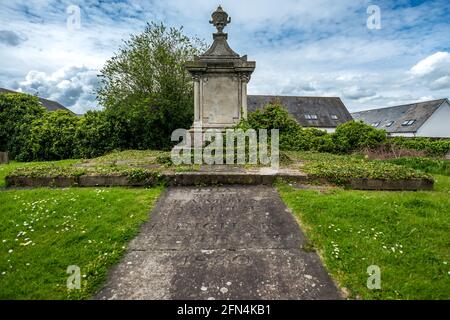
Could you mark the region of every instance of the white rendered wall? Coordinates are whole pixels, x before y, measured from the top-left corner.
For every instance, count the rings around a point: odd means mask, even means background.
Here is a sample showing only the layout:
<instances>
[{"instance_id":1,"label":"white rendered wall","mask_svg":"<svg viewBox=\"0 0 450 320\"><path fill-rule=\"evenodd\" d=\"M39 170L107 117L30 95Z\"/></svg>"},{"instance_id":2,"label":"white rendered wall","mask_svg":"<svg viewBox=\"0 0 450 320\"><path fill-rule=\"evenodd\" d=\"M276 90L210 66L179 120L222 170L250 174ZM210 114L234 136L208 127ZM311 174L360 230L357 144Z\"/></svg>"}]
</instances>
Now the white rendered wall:
<instances>
[{"instance_id":1,"label":"white rendered wall","mask_svg":"<svg viewBox=\"0 0 450 320\"><path fill-rule=\"evenodd\" d=\"M302 127L306 129L309 128L313 128L318 129L324 131L326 131L328 133L334 133L336 128L331 128L317 127L312 126L308 127Z\"/></svg>"},{"instance_id":2,"label":"white rendered wall","mask_svg":"<svg viewBox=\"0 0 450 320\"><path fill-rule=\"evenodd\" d=\"M416 134L417 137L431 137L450 138L450 105L446 102L444 102L430 117L419 129Z\"/></svg>"},{"instance_id":3,"label":"white rendered wall","mask_svg":"<svg viewBox=\"0 0 450 320\"><path fill-rule=\"evenodd\" d=\"M410 132L395 132L393 133L389 133L389 136L394 137L415 137L415 134Z\"/></svg>"}]
</instances>

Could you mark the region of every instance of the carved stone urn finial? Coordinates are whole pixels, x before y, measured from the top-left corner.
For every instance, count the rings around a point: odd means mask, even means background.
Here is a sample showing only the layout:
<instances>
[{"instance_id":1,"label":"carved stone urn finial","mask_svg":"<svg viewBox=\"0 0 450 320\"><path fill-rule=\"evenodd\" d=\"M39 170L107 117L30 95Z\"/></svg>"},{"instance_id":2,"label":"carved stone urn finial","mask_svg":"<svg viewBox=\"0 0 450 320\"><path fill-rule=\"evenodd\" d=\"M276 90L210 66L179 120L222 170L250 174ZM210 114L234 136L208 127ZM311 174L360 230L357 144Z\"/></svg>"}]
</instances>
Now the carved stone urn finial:
<instances>
[{"instance_id":1,"label":"carved stone urn finial","mask_svg":"<svg viewBox=\"0 0 450 320\"><path fill-rule=\"evenodd\" d=\"M212 13L212 18L213 19L208 22L212 24L217 28L219 34L222 34L225 27L225 26L231 22L231 18L228 15L222 8L220 5L219 5L215 12Z\"/></svg>"}]
</instances>

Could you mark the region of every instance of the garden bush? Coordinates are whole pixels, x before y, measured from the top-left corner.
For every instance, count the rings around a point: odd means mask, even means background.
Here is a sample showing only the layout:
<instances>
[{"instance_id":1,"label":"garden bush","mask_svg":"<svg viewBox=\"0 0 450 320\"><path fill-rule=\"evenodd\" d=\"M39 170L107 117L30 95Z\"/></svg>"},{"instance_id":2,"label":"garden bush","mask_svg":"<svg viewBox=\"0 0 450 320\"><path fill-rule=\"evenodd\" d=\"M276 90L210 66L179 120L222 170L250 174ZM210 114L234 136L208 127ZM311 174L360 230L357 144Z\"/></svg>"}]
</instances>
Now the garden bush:
<instances>
[{"instance_id":1,"label":"garden bush","mask_svg":"<svg viewBox=\"0 0 450 320\"><path fill-rule=\"evenodd\" d=\"M47 111L40 103L37 97L26 94L18 93L0 93L0 151L8 151L11 158L21 160L28 160L25 154L23 154L23 150L28 141L33 120L40 118Z\"/></svg>"},{"instance_id":2,"label":"garden bush","mask_svg":"<svg viewBox=\"0 0 450 320\"><path fill-rule=\"evenodd\" d=\"M247 120L243 120L237 127L245 130L249 128L258 129L280 129L280 149L290 151L305 151L336 152L345 153L361 149L374 147L386 141L386 131L378 130L364 123L351 121L338 126L335 133L329 135L326 131L314 128L302 128L283 106L276 104L269 104L263 109L250 113Z\"/></svg>"},{"instance_id":3,"label":"garden bush","mask_svg":"<svg viewBox=\"0 0 450 320\"><path fill-rule=\"evenodd\" d=\"M399 137L393 137L388 140L388 143L394 148L401 148L414 150L419 151L423 151L429 156L443 156L450 151L450 139L434 139L422 137L411 138Z\"/></svg>"},{"instance_id":4,"label":"garden bush","mask_svg":"<svg viewBox=\"0 0 450 320\"><path fill-rule=\"evenodd\" d=\"M387 135L385 131L376 129L360 121L350 121L345 123L338 126L335 132L332 136L337 151L344 152L349 152L359 150L365 148L372 148L376 147L387 140Z\"/></svg>"},{"instance_id":5,"label":"garden bush","mask_svg":"<svg viewBox=\"0 0 450 320\"><path fill-rule=\"evenodd\" d=\"M23 151L24 157L30 160L58 160L74 158L77 154L77 150L76 133L81 119L69 112L64 110L58 110L51 112L47 112L40 118L33 121L31 125L30 136Z\"/></svg>"},{"instance_id":6,"label":"garden bush","mask_svg":"<svg viewBox=\"0 0 450 320\"><path fill-rule=\"evenodd\" d=\"M119 147L119 144L112 126L111 120L105 112L99 111L89 111L82 117L80 117L75 133L76 148L74 155L79 158L91 158L100 156Z\"/></svg>"},{"instance_id":7,"label":"garden bush","mask_svg":"<svg viewBox=\"0 0 450 320\"><path fill-rule=\"evenodd\" d=\"M280 150L298 151L311 150L314 145L313 139L327 133L316 129L303 129L292 116L280 104L269 104L262 110L256 110L255 112L249 113L247 120L243 120L234 128L239 128L245 130L252 128L256 130L261 129L267 129L269 135L271 129L279 129L279 136Z\"/></svg>"}]
</instances>

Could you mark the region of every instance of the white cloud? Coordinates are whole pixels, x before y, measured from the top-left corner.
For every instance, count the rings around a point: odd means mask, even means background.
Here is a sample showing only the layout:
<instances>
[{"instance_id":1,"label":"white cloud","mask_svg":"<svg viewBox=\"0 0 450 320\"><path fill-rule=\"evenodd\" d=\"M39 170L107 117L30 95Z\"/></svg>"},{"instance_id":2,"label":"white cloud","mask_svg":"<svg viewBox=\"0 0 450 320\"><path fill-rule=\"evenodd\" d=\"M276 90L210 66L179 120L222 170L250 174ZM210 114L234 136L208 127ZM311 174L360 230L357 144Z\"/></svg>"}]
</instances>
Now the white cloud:
<instances>
[{"instance_id":1,"label":"white cloud","mask_svg":"<svg viewBox=\"0 0 450 320\"><path fill-rule=\"evenodd\" d=\"M444 76L439 78L435 80L431 83L430 88L434 90L439 90L443 89L450 88L450 75L446 76Z\"/></svg>"},{"instance_id":2,"label":"white cloud","mask_svg":"<svg viewBox=\"0 0 450 320\"><path fill-rule=\"evenodd\" d=\"M14 89L20 91L38 95L42 97L57 101L69 108L76 113L83 113L90 109L99 108L95 101L95 96L94 92L97 85L97 71L83 66L68 66L60 69L50 74L34 70L30 71L26 76L24 80L15 84Z\"/></svg>"},{"instance_id":3,"label":"white cloud","mask_svg":"<svg viewBox=\"0 0 450 320\"><path fill-rule=\"evenodd\" d=\"M411 68L409 72L414 80L420 81L429 88L433 90L439 90L447 88L450 88L450 53L446 52L436 52L420 61Z\"/></svg>"},{"instance_id":4,"label":"white cloud","mask_svg":"<svg viewBox=\"0 0 450 320\"><path fill-rule=\"evenodd\" d=\"M358 85L354 85L347 88L344 88L342 92L343 92L344 97L349 99L356 100L372 97L376 95L376 93L374 90L367 88L362 88Z\"/></svg>"},{"instance_id":5,"label":"white cloud","mask_svg":"<svg viewBox=\"0 0 450 320\"><path fill-rule=\"evenodd\" d=\"M427 76L433 74L440 74L450 72L450 53L446 52L437 52L433 54L420 61L410 69L412 74L418 76Z\"/></svg>"}]
</instances>

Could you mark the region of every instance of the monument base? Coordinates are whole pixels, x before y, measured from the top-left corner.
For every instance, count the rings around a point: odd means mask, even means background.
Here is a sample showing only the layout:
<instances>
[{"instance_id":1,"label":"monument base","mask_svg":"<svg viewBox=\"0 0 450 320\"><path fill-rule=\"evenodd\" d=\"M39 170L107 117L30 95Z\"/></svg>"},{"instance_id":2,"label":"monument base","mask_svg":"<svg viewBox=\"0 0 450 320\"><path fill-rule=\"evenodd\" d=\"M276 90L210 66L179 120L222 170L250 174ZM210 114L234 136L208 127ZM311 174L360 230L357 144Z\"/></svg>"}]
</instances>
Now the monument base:
<instances>
[{"instance_id":1,"label":"monument base","mask_svg":"<svg viewBox=\"0 0 450 320\"><path fill-rule=\"evenodd\" d=\"M229 126L219 125L207 125L199 126L193 125L188 131L190 135L191 139L191 144L193 149L197 148L201 148L205 146L205 134L207 130L214 130L223 134L225 134L226 130L231 128L234 124Z\"/></svg>"}]
</instances>

